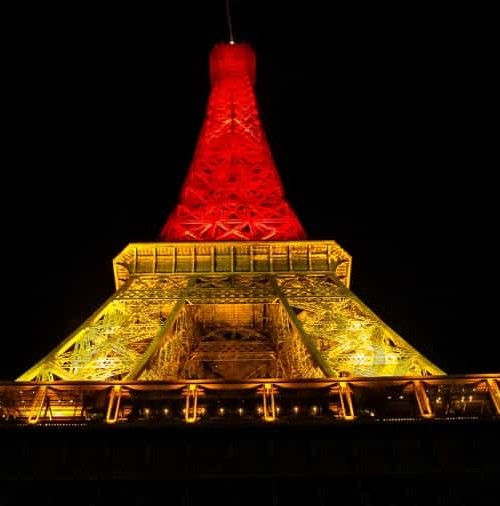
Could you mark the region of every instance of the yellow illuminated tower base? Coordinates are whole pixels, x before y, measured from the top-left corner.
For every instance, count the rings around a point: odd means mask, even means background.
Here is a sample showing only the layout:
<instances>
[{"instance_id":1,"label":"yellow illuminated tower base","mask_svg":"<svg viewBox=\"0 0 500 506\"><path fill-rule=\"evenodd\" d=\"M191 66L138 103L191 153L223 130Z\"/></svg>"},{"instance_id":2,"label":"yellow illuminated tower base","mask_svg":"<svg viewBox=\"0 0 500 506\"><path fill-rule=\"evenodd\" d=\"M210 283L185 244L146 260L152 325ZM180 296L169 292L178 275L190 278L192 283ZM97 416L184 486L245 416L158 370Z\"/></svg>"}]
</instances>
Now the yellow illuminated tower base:
<instances>
[{"instance_id":1,"label":"yellow illuminated tower base","mask_svg":"<svg viewBox=\"0 0 500 506\"><path fill-rule=\"evenodd\" d=\"M351 258L335 241L297 241L261 242L210 242L130 244L114 260L116 293L84 323L47 356L19 377L19 381L88 380L107 381L205 379L242 380L270 378L331 378L361 376L421 376L443 374L442 370L425 358L383 322L349 290Z\"/></svg>"}]
</instances>

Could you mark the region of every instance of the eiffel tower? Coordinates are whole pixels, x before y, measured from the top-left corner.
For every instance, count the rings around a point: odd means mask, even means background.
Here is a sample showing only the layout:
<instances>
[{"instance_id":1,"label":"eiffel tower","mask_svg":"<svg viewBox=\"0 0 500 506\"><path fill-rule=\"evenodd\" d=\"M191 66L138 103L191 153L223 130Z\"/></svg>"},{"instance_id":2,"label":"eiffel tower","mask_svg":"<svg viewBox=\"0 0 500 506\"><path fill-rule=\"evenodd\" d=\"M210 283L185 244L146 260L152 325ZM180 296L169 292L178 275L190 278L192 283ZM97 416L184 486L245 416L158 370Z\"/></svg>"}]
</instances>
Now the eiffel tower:
<instances>
[{"instance_id":1,"label":"eiffel tower","mask_svg":"<svg viewBox=\"0 0 500 506\"><path fill-rule=\"evenodd\" d=\"M110 497L126 504L143 504L150 496L174 504L202 504L211 496L221 504L380 504L470 504L482 499L488 504L498 504L498 472L500 405L500 373L447 375L413 347L350 291L351 256L333 240L310 240L288 201L264 133L254 94L256 55L249 45L231 42L215 45L210 55L211 92L205 119L179 201L160 232L158 242L128 244L112 261L116 292L48 354L13 381L0 381L0 476L11 480L54 479L55 486L35 488L39 504L53 504L58 495L88 497L87 503L103 503L105 487L93 487L86 481L101 478L121 481ZM22 491L15 481L11 491L4 485L1 498L14 504ZM129 487L131 481L146 478L149 486ZM71 478L71 494L59 483ZM158 480L161 494L153 494L153 480ZM86 480L81 488L73 480Z\"/></svg>"},{"instance_id":2,"label":"eiffel tower","mask_svg":"<svg viewBox=\"0 0 500 506\"><path fill-rule=\"evenodd\" d=\"M161 230L160 242L128 244L113 260L116 293L51 352L16 379L27 382L90 381L164 381L197 380L243 381L276 378L283 380L295 379L443 375L443 371L422 355L367 307L350 289L351 257L336 241L308 240L301 224L288 202L261 123L254 93L256 59L253 49L245 43L221 43L214 46L210 55L211 90L206 115L195 152L176 207Z\"/></svg>"}]
</instances>

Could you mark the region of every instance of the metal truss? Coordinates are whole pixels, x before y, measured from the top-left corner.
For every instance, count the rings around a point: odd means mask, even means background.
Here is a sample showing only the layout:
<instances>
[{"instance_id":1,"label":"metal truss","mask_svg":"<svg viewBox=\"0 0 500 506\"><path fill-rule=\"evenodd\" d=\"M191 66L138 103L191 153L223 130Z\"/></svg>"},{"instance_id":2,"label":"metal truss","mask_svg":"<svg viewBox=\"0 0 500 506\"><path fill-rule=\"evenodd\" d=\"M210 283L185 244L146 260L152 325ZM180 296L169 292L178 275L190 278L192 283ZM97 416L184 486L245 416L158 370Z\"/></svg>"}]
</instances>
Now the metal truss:
<instances>
[{"instance_id":1,"label":"metal truss","mask_svg":"<svg viewBox=\"0 0 500 506\"><path fill-rule=\"evenodd\" d=\"M350 420L355 416L350 392L354 388L345 378L405 377L427 378L444 372L428 360L378 317L350 291L351 256L334 241L307 241L301 225L287 200L261 124L253 88L255 76L255 53L246 44L219 44L210 55L211 92L204 124L179 202L161 232L161 239L172 242L129 244L113 261L116 293L44 358L16 379L20 382L37 382L26 415L32 424L54 409L52 384L74 382L115 382L108 394L106 420L113 422L120 418L120 403L129 382L166 382L170 385L183 384L186 422L198 419L199 396L208 396L211 387L195 381L250 382L262 397L261 409L265 420L273 420L279 415L275 397L280 387L267 379L294 380L336 380L327 387L340 399L335 411ZM411 384L422 418L435 412L423 383L416 380ZM486 382L498 412L500 399L497 381Z\"/></svg>"},{"instance_id":2,"label":"metal truss","mask_svg":"<svg viewBox=\"0 0 500 506\"><path fill-rule=\"evenodd\" d=\"M138 376L161 342L172 334L173 324L185 302L183 292L189 281L175 277L152 280L148 277L131 279L106 302L74 332L57 347L39 362L23 374L17 379L42 381L63 380L119 380Z\"/></svg>"},{"instance_id":3,"label":"metal truss","mask_svg":"<svg viewBox=\"0 0 500 506\"><path fill-rule=\"evenodd\" d=\"M297 314L298 327L306 339L312 340L314 347L321 355L326 376L387 376L443 374L443 371L423 356L378 317L346 287L332 275L278 275L275 279L290 305Z\"/></svg>"},{"instance_id":4,"label":"metal truss","mask_svg":"<svg viewBox=\"0 0 500 506\"><path fill-rule=\"evenodd\" d=\"M292 208L285 199L283 187L262 127L253 88L255 73L255 53L247 44L220 44L215 46L210 55L210 71L212 87L205 118L193 159L181 192L180 201L168 219L161 233L161 238L166 241L263 240L292 240L305 238L305 233Z\"/></svg>"},{"instance_id":5,"label":"metal truss","mask_svg":"<svg viewBox=\"0 0 500 506\"><path fill-rule=\"evenodd\" d=\"M300 378L443 374L441 370L426 359L368 309L333 273L290 273L270 273L186 275L134 275L93 315L46 357L19 377L19 381L134 380L159 380L216 378L228 380L256 379L269 377Z\"/></svg>"}]
</instances>

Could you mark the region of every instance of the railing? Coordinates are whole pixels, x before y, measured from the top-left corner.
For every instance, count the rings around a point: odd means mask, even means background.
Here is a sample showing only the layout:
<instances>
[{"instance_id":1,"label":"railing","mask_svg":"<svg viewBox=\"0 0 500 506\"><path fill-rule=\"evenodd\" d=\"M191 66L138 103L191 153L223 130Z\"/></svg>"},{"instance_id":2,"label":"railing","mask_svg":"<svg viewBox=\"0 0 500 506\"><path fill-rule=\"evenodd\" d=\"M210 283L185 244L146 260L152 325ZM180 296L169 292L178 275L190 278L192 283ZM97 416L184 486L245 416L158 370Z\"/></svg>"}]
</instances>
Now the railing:
<instances>
[{"instance_id":1,"label":"railing","mask_svg":"<svg viewBox=\"0 0 500 506\"><path fill-rule=\"evenodd\" d=\"M10 424L103 423L118 425L123 424L173 423L181 424L260 423L293 424L299 423L408 422L427 420L451 421L466 420L500 420L499 384L500 374L409 377L299 379L295 380L268 379L243 382L233 382L213 380L190 380L171 382L0 382L0 425Z\"/></svg>"},{"instance_id":2,"label":"railing","mask_svg":"<svg viewBox=\"0 0 500 506\"><path fill-rule=\"evenodd\" d=\"M131 275L144 274L180 274L263 273L308 272L334 272L342 283L349 287L351 264L351 256L334 241L271 241L259 242L245 241L229 242L221 241L209 242L167 243L130 243L113 261L116 289L120 288Z\"/></svg>"}]
</instances>

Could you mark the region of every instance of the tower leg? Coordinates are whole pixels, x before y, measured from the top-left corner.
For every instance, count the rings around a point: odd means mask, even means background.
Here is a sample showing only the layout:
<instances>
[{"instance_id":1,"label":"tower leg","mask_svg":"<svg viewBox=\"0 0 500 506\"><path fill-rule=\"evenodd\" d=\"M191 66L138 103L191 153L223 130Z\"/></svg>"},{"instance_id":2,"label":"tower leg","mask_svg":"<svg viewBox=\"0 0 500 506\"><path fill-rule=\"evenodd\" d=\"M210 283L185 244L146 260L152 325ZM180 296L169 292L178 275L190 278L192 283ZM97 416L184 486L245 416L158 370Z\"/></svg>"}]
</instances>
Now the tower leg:
<instances>
[{"instance_id":1,"label":"tower leg","mask_svg":"<svg viewBox=\"0 0 500 506\"><path fill-rule=\"evenodd\" d=\"M487 381L491 398L495 407L497 416L498 415L500 415L500 390L497 381L493 378L488 378Z\"/></svg>"},{"instance_id":2,"label":"tower leg","mask_svg":"<svg viewBox=\"0 0 500 506\"><path fill-rule=\"evenodd\" d=\"M38 388L38 389L33 400L30 412L28 419L28 424L36 424L39 420L43 406L45 405L47 397L47 386L43 385Z\"/></svg>"},{"instance_id":3,"label":"tower leg","mask_svg":"<svg viewBox=\"0 0 500 506\"><path fill-rule=\"evenodd\" d=\"M114 386L111 391L108 403L106 418L106 422L111 424L116 422L118 418L119 411L121 398L121 386Z\"/></svg>"},{"instance_id":4,"label":"tower leg","mask_svg":"<svg viewBox=\"0 0 500 506\"><path fill-rule=\"evenodd\" d=\"M345 420L354 420L355 416L353 406L351 392L348 384L344 382L339 382L339 394L342 411L342 414Z\"/></svg>"},{"instance_id":5,"label":"tower leg","mask_svg":"<svg viewBox=\"0 0 500 506\"><path fill-rule=\"evenodd\" d=\"M262 390L263 402L263 417L265 421L274 421L276 418L276 410L275 399L274 395L275 391L271 383L265 383Z\"/></svg>"},{"instance_id":6,"label":"tower leg","mask_svg":"<svg viewBox=\"0 0 500 506\"><path fill-rule=\"evenodd\" d=\"M413 381L415 395L417 400L420 416L424 418L431 418L434 416L431 405L424 386L422 382L418 380Z\"/></svg>"},{"instance_id":7,"label":"tower leg","mask_svg":"<svg viewBox=\"0 0 500 506\"><path fill-rule=\"evenodd\" d=\"M185 421L188 423L193 423L197 421L197 412L198 390L197 385L193 384L190 384L186 394L185 417Z\"/></svg>"}]
</instances>

